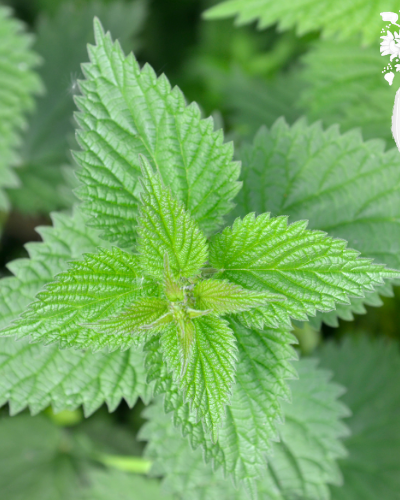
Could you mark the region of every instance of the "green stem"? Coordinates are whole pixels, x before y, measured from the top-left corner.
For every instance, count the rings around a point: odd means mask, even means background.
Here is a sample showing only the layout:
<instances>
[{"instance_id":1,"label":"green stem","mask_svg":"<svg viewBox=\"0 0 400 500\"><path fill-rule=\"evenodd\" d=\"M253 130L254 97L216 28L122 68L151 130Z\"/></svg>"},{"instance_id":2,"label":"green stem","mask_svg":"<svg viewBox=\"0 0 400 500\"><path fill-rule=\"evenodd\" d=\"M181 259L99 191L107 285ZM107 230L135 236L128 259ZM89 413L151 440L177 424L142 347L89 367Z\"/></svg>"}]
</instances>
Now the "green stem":
<instances>
[{"instance_id":1,"label":"green stem","mask_svg":"<svg viewBox=\"0 0 400 500\"><path fill-rule=\"evenodd\" d=\"M132 472L142 474L147 474L152 466L152 462L148 460L141 457L135 456L113 455L109 454L102 454L96 457L98 461L109 467L117 469L123 471L128 472Z\"/></svg>"}]
</instances>

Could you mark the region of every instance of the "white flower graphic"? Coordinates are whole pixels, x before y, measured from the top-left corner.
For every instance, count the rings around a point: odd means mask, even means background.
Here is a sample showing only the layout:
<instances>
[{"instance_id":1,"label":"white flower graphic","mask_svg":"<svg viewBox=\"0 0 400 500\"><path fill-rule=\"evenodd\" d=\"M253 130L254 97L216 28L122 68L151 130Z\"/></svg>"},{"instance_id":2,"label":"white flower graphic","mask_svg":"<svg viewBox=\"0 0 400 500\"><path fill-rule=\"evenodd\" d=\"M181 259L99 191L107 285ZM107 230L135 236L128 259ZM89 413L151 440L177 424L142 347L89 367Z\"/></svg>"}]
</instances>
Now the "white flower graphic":
<instances>
[{"instance_id":1,"label":"white flower graphic","mask_svg":"<svg viewBox=\"0 0 400 500\"><path fill-rule=\"evenodd\" d=\"M387 80L389 84L389 85L393 85L392 84L394 78L394 74L393 72L389 72L384 75L385 80Z\"/></svg>"},{"instance_id":2,"label":"white flower graphic","mask_svg":"<svg viewBox=\"0 0 400 500\"><path fill-rule=\"evenodd\" d=\"M400 53L400 32L394 34L387 30L387 35L381 37L383 40L380 45L380 49L382 57L390 54L390 60L396 57L399 57Z\"/></svg>"},{"instance_id":3,"label":"white flower graphic","mask_svg":"<svg viewBox=\"0 0 400 500\"><path fill-rule=\"evenodd\" d=\"M379 14L382 16L382 20L386 22L391 22L391 23L396 25L399 26L397 23L398 18L398 14L391 12L383 12Z\"/></svg>"}]
</instances>

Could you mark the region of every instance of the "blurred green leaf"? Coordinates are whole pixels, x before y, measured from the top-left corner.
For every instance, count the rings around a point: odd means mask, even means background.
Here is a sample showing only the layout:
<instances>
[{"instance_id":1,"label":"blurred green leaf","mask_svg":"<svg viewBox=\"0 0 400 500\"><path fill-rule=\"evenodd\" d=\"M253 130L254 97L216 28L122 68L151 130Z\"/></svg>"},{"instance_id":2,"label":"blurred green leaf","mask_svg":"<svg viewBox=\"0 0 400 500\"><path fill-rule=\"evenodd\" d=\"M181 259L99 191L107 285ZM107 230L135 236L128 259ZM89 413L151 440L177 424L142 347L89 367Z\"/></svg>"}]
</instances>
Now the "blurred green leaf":
<instances>
[{"instance_id":1,"label":"blurred green leaf","mask_svg":"<svg viewBox=\"0 0 400 500\"><path fill-rule=\"evenodd\" d=\"M297 107L305 112L311 121L321 119L325 125L339 124L343 133L357 126L361 128L364 139L379 138L385 139L390 148L395 146L391 131L391 119L395 95L397 88L389 85L383 76L382 71L387 61L382 58L377 47L359 47L358 39L352 39L347 42L329 41L319 41L301 60L304 66L300 73L299 78L304 88L297 97Z\"/></svg>"},{"instance_id":2,"label":"blurred green leaf","mask_svg":"<svg viewBox=\"0 0 400 500\"><path fill-rule=\"evenodd\" d=\"M34 71L40 60L37 54L31 50L33 39L31 35L26 33L23 23L13 17L9 8L0 5L0 210L9 210L9 201L4 191L5 188L14 188L19 185L18 175L10 167L15 165L20 161L16 150L21 142L21 132L26 126L26 112L31 111L34 107L33 95L39 93L42 89L39 77Z\"/></svg>"},{"instance_id":3,"label":"blurred green leaf","mask_svg":"<svg viewBox=\"0 0 400 500\"><path fill-rule=\"evenodd\" d=\"M40 75L46 88L46 94L38 100L36 111L30 118L26 132L23 137L18 172L23 186L8 191L13 205L18 210L29 213L46 212L72 205L73 200L71 189L67 189L68 178L63 169L72 162L69 149L77 147L73 136L74 128L73 113L75 109L73 97L78 91L78 79L82 79L81 63L87 59L87 43L93 43L93 17L97 16L104 21L106 28L113 31L126 49L138 48L137 36L143 25L146 9L144 0L135 0L128 3L117 1L108 5L97 1L86 3L80 6L68 2L61 6L55 17L44 16L39 19L35 49L43 58L43 65L40 69Z\"/></svg>"},{"instance_id":4,"label":"blurred green leaf","mask_svg":"<svg viewBox=\"0 0 400 500\"><path fill-rule=\"evenodd\" d=\"M11 418L0 418L0 489L2 498L9 500L109 500L115 498L119 500L156 500L162 498L158 481L119 471L106 469L94 462L96 455L92 453L92 447L95 443L86 440L84 436L66 431L43 416L31 417L25 415ZM112 432L113 428L109 427L107 432Z\"/></svg>"},{"instance_id":5,"label":"blurred green leaf","mask_svg":"<svg viewBox=\"0 0 400 500\"><path fill-rule=\"evenodd\" d=\"M333 371L335 381L345 386L347 390L342 399L348 405L352 414L346 422L352 433L344 442L349 452L348 457L340 460L339 464L344 477L344 484L341 488L331 487L332 500L374 500L378 499L398 500L400 488L400 427L399 423L400 407L400 389L398 381L400 376L400 356L398 343L381 340L369 340L364 332L359 332L357 337L347 337L340 346L332 342L325 345L318 354L321 358L322 366Z\"/></svg>"},{"instance_id":6,"label":"blurred green leaf","mask_svg":"<svg viewBox=\"0 0 400 500\"><path fill-rule=\"evenodd\" d=\"M288 0L281 0L277 2L273 0L224 0L205 12L203 18L212 20L235 16L235 23L240 26L258 20L258 28L262 29L277 23L279 32L295 27L299 35L315 30L321 30L324 37L334 36L340 39L347 39L356 34L361 33L363 37L363 43L370 44L376 41L382 26L381 11L396 11L397 7L395 0L371 0L367 2L360 0L337 0L333 3L329 0L299 0L295 2Z\"/></svg>"}]
</instances>

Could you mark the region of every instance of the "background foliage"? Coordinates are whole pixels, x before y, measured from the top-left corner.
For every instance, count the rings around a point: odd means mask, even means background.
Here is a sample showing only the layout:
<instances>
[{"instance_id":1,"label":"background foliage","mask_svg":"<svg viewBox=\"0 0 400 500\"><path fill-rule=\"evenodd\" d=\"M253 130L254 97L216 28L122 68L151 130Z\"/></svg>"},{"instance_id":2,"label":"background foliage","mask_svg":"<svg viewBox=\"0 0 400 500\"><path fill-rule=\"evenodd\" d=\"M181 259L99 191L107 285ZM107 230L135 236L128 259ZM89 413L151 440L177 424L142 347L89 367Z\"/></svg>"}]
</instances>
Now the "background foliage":
<instances>
[{"instance_id":1,"label":"background foliage","mask_svg":"<svg viewBox=\"0 0 400 500\"><path fill-rule=\"evenodd\" d=\"M96 227L112 242L129 248L129 232L136 224L138 202L128 181L118 198L130 221L129 227L114 214L96 221L97 214L110 213L108 200L90 207L93 229L84 225L81 210L73 209L76 162L84 168L79 175L91 178L89 151L93 143L92 117L98 111L87 96L93 90L87 87L78 101L80 132L75 139L73 114L83 60L87 61L86 43L93 43L93 18L96 14L128 54L133 49L139 66L149 62L148 79L167 73L171 88L158 80L157 108L167 109L173 97L175 109L203 127L209 149L218 148L219 157L201 157L201 162L215 166L208 180L211 189L217 185L221 198L201 200L195 190L189 206L207 235L219 226L239 188L233 179L220 184L219 172L228 171L234 180L239 164L230 161L231 146L220 146L221 136L204 118L213 115L216 130L223 127L226 138L235 140L235 160L241 160L244 188L238 194L229 222L250 212L289 216L289 221L309 219L309 227L349 241L349 246L390 267L400 268L400 160L389 128L396 87L389 87L382 74L383 60L379 53L380 11L397 9L394 2L348 0L337 2L301 2L238 0L6 0L0 3L0 37L15 37L15 43L0 46L0 324L2 328L24 310L39 290L70 261L101 246L109 253L112 244L100 239ZM291 398L286 382L276 389L277 396L266 396L278 373L286 379L294 375L287 361L295 357L288 331L270 330L267 342L247 332L237 356L249 352L258 363L257 352L266 348L275 367L267 373L263 364L242 366L232 398L231 424L218 447L209 442L193 451L163 409L162 395L143 411L154 393L169 393L173 418L195 446L203 431L190 417L165 373L153 373L150 383L135 349L108 353L60 349L52 344L45 353L35 344L0 337L0 422L0 496L6 500L26 498L50 500L65 499L240 499L255 491L251 480L237 491L222 470L239 479L252 475L268 455L270 466L257 487L262 500L357 500L397 500L400 483L399 387L400 295L395 281L328 313L319 313L307 323L300 312L294 330L303 359L295 366L302 378L288 383L299 394L292 404L277 402ZM179 200L187 196L179 181L192 146L175 154L176 173L169 179ZM246 425L251 419L255 426L264 408L275 408L268 429L249 435ZM103 188L95 179L79 193L86 202ZM131 154L132 176L138 176L140 143ZM305 406L322 417L311 425L302 418ZM248 381L248 373L263 380L262 393ZM66 339L76 339L66 311ZM69 151L78 148L77 141L85 147L75 161ZM200 107L187 105L175 86ZM154 146L150 157L155 160L164 154ZM151 366L154 345L149 342L147 360ZM332 414L345 423L329 424ZM96 73L95 64L86 67L86 74ZM282 441L270 447L271 434ZM320 395L316 380L324 386L324 399ZM20 90L17 67L25 80ZM109 152L106 147L98 154L105 159ZM277 424L283 412L287 425ZM120 287L135 279L132 273ZM149 471L154 479L136 473ZM208 214L211 204L218 218ZM117 153L125 154L123 140ZM4 18L13 21L3 29ZM339 436L345 445L335 447ZM239 445L232 449L232 435ZM247 414L240 412L245 400ZM117 167L124 172L123 160Z\"/></svg>"}]
</instances>

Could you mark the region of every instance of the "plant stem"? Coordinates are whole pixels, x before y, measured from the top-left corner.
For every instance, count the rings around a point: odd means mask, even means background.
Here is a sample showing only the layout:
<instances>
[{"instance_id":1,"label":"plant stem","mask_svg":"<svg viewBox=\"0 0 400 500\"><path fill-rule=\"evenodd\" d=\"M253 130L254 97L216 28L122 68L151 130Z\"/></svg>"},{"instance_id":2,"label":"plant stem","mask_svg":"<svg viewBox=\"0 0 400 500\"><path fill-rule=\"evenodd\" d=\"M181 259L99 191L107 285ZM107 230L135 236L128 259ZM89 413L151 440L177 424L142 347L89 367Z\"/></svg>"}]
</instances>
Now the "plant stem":
<instances>
[{"instance_id":1,"label":"plant stem","mask_svg":"<svg viewBox=\"0 0 400 500\"><path fill-rule=\"evenodd\" d=\"M138 473L139 474L147 474L151 468L152 462L149 460L136 456L115 455L107 454L102 454L97 457L97 460L105 465L122 471Z\"/></svg>"}]
</instances>

